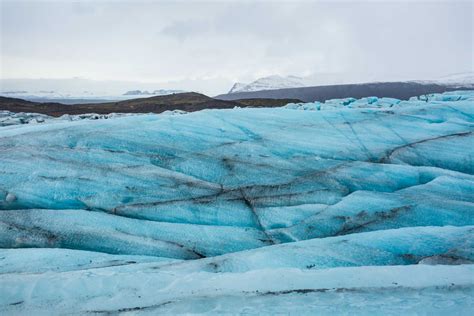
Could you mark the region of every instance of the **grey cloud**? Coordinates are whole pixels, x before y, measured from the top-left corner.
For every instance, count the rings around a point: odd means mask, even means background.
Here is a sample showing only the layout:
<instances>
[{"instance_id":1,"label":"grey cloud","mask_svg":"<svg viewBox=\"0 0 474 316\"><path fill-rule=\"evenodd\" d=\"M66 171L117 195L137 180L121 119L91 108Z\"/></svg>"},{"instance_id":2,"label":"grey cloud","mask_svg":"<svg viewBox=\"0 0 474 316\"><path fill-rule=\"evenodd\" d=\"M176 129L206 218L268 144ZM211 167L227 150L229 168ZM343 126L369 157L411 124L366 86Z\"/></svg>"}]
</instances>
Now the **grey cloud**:
<instances>
[{"instance_id":1,"label":"grey cloud","mask_svg":"<svg viewBox=\"0 0 474 316\"><path fill-rule=\"evenodd\" d=\"M472 2L460 1L331 1L254 1L210 1L173 2L163 1L92 1L78 3L58 1L48 2L0 1L2 46L1 51L1 77L85 77L93 79L134 80L154 82L187 82L186 79L219 78L229 81L250 81L262 76L274 74L299 76L315 72L353 74L383 80L397 78L426 79L451 73L473 71L473 31Z\"/></svg>"},{"instance_id":2,"label":"grey cloud","mask_svg":"<svg viewBox=\"0 0 474 316\"><path fill-rule=\"evenodd\" d=\"M185 39L203 35L211 31L213 26L208 22L199 20L186 20L184 21L175 21L170 24L166 26L161 30L161 34L175 38L179 40L185 40Z\"/></svg>"}]
</instances>

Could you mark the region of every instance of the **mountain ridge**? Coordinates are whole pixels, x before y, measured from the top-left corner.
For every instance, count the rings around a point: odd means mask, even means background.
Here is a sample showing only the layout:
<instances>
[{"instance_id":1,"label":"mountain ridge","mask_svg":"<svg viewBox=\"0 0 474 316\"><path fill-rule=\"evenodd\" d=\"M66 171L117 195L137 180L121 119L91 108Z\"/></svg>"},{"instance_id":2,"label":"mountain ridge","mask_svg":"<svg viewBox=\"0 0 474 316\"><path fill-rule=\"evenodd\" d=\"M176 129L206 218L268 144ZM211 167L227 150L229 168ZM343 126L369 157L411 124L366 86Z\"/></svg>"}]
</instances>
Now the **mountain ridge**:
<instances>
[{"instance_id":1,"label":"mountain ridge","mask_svg":"<svg viewBox=\"0 0 474 316\"><path fill-rule=\"evenodd\" d=\"M237 92L229 94L223 94L215 96L214 98L224 100L250 99L259 98L281 99L285 98L290 99L299 99L306 102L323 101L331 99L354 97L355 98L360 98L372 96L383 97L390 97L403 100L407 100L412 96L458 90L466 90L471 88L432 83L418 82L412 82L380 82L318 86L269 90L246 92Z\"/></svg>"},{"instance_id":2,"label":"mountain ridge","mask_svg":"<svg viewBox=\"0 0 474 316\"><path fill-rule=\"evenodd\" d=\"M256 79L250 83L246 84L237 82L233 86L228 93L248 92L268 90L272 90L284 88L288 88L303 87L307 85L304 82L303 78L298 77L294 76L287 76L285 77L277 75L273 75Z\"/></svg>"},{"instance_id":3,"label":"mountain ridge","mask_svg":"<svg viewBox=\"0 0 474 316\"><path fill-rule=\"evenodd\" d=\"M221 100L212 98L203 94L192 92L186 92L160 96L154 96L147 98L139 98L120 101L97 103L66 104L55 102L34 102L16 98L4 97L0 97L0 110L5 110L13 112L27 112L45 114L52 116L60 116L64 114L69 114L73 115L91 113L101 114L120 113L160 113L166 111L179 110L188 112L192 112L207 109L225 109L237 107L270 107L283 106L289 103L302 101L298 99L274 99L270 100L260 99L247 99L241 102L238 100Z\"/></svg>"}]
</instances>

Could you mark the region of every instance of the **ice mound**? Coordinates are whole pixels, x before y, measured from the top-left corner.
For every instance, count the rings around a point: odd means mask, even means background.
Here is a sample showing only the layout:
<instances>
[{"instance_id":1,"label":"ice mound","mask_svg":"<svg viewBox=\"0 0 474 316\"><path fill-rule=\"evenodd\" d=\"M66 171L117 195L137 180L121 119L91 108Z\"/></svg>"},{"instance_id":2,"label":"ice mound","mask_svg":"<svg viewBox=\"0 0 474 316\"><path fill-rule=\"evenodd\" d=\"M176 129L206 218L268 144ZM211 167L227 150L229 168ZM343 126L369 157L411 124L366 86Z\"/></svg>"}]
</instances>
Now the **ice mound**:
<instances>
[{"instance_id":1,"label":"ice mound","mask_svg":"<svg viewBox=\"0 0 474 316\"><path fill-rule=\"evenodd\" d=\"M300 314L369 313L465 313L473 308L474 273L472 263L474 259L474 90L414 97L408 101L374 97L289 105L279 108L208 110L181 115L149 115L129 116L114 120L61 120L51 124L29 124L0 128L0 249L0 313L40 314L55 306L57 314L80 313L270 313L296 311Z\"/></svg>"},{"instance_id":2,"label":"ice mound","mask_svg":"<svg viewBox=\"0 0 474 316\"><path fill-rule=\"evenodd\" d=\"M0 212L0 247L5 248L31 247L80 249L115 254L144 255L183 259L194 259L218 255L225 253L261 247L270 243L266 239L265 233L254 228L249 228L226 226L195 225L145 221L83 210L16 210Z\"/></svg>"},{"instance_id":3,"label":"ice mound","mask_svg":"<svg viewBox=\"0 0 474 316\"><path fill-rule=\"evenodd\" d=\"M44 123L45 121L53 119L53 117L47 115L36 113L22 113L24 112L19 113L9 112L11 111L0 110L0 127L15 125L25 124L29 124Z\"/></svg>"},{"instance_id":4,"label":"ice mound","mask_svg":"<svg viewBox=\"0 0 474 316\"><path fill-rule=\"evenodd\" d=\"M423 264L435 264L439 262L451 260L451 264L464 263L474 263L474 226L454 227L450 226L442 227L412 227L389 230L385 230L334 237L314 239L265 247L237 253L232 253L216 257L201 260L189 261L162 267L161 270L170 270L205 271L217 273L230 272L244 272L254 270L287 268L310 269L321 269L342 267Z\"/></svg>"},{"instance_id":5,"label":"ice mound","mask_svg":"<svg viewBox=\"0 0 474 316\"><path fill-rule=\"evenodd\" d=\"M3 110L0 110L0 127L16 125L28 124L51 123L55 123L63 121L91 120L97 120L118 118L122 117L138 115L147 115L144 113L117 113L103 114L89 113L85 114L73 115L66 114L59 117L54 117L43 114L35 113L27 113L21 112L17 113ZM171 113L167 114L182 114L183 111L166 111Z\"/></svg>"},{"instance_id":6,"label":"ice mound","mask_svg":"<svg viewBox=\"0 0 474 316\"><path fill-rule=\"evenodd\" d=\"M471 91L451 91L453 92L438 93L412 97L409 101L405 101L393 98L388 98L384 97L380 98L374 96L358 99L353 98L333 99L327 100L324 102L314 102L292 103L287 104L284 108L302 110L323 110L348 108L346 109L355 108L388 108L413 105L421 105L424 103L436 101L474 101L474 93Z\"/></svg>"}]
</instances>

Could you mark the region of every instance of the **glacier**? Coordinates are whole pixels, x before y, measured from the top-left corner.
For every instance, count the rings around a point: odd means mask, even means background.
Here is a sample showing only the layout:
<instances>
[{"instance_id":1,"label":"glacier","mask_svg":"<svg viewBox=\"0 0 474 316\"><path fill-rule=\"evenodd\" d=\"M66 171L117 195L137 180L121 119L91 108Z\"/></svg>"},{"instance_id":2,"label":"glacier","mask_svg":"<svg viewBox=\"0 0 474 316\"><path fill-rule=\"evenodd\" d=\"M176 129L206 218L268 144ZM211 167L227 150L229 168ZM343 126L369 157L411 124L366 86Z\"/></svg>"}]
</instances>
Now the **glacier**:
<instances>
[{"instance_id":1,"label":"glacier","mask_svg":"<svg viewBox=\"0 0 474 316\"><path fill-rule=\"evenodd\" d=\"M53 117L48 115L37 113L13 112L5 110L0 110L0 127L17 125L26 124L33 124L50 123L67 121L88 120L111 119L119 117L129 116L136 115L147 115L144 113L121 113L99 114L93 113L74 115L65 114L59 117ZM168 111L164 114L181 114L182 111L177 110L175 111Z\"/></svg>"},{"instance_id":2,"label":"glacier","mask_svg":"<svg viewBox=\"0 0 474 316\"><path fill-rule=\"evenodd\" d=\"M108 116L104 119L76 118L43 120L40 124L4 124L0 131L0 313L4 314L78 314L163 313L332 314L336 313L381 314L419 313L426 314L470 314L474 307L474 91L457 91L414 97L409 100L371 97L285 105L280 108L239 108L223 110L206 110L181 115L177 113Z\"/></svg>"}]
</instances>

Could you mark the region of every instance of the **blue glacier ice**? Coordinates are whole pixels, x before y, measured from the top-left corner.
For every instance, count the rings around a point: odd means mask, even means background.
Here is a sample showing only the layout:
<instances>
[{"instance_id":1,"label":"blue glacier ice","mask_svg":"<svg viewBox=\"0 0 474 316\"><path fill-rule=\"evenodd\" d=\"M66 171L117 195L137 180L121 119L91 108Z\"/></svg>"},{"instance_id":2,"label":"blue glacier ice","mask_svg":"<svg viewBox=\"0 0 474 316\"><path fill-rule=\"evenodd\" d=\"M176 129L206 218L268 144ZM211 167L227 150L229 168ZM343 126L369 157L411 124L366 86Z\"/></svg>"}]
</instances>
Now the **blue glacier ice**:
<instances>
[{"instance_id":1,"label":"blue glacier ice","mask_svg":"<svg viewBox=\"0 0 474 316\"><path fill-rule=\"evenodd\" d=\"M205 110L184 115L150 114L128 116L116 115L106 120L47 119L39 124L14 124L17 114L0 129L0 314L43 314L56 305L57 314L88 313L265 313L293 310L298 314L375 313L400 314L406 312L436 314L445 313L466 314L474 308L474 135L474 91L457 91L414 97L409 100L375 97L342 99L287 105L280 108L240 108L225 110Z\"/></svg>"},{"instance_id":2,"label":"blue glacier ice","mask_svg":"<svg viewBox=\"0 0 474 316\"><path fill-rule=\"evenodd\" d=\"M320 269L346 267L383 266L418 264L441 264L445 263L458 264L472 264L474 260L474 226L465 226L459 227L445 226L443 227L413 227L352 234L345 236L312 239L261 248L199 260L174 263L162 266L161 270L207 271L216 273L231 272L243 272L262 269L296 268L303 269Z\"/></svg>"}]
</instances>

